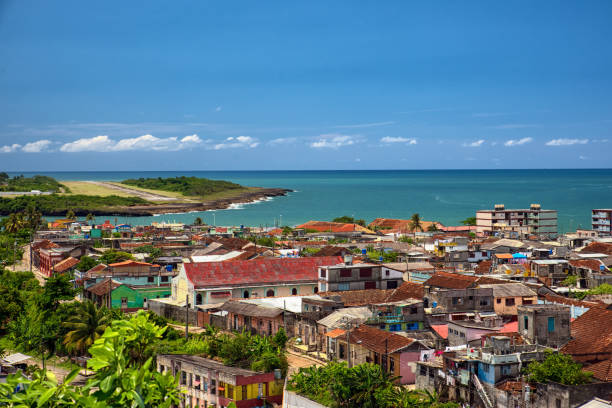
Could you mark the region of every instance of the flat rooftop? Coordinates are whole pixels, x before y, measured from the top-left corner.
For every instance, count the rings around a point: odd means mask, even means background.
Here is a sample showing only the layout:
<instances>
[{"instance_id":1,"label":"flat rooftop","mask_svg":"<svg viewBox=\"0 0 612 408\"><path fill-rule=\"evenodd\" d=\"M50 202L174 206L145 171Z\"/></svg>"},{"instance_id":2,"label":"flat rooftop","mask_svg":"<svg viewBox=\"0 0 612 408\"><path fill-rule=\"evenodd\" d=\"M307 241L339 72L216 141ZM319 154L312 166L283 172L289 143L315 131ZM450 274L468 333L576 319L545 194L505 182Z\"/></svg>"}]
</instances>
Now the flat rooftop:
<instances>
[{"instance_id":1,"label":"flat rooftop","mask_svg":"<svg viewBox=\"0 0 612 408\"><path fill-rule=\"evenodd\" d=\"M235 367L227 366L219 362L209 359L194 355L180 354L163 354L158 356L159 357L170 359L204 367L208 369L218 370L231 375L240 376L251 376L261 374L260 372Z\"/></svg>"}]
</instances>

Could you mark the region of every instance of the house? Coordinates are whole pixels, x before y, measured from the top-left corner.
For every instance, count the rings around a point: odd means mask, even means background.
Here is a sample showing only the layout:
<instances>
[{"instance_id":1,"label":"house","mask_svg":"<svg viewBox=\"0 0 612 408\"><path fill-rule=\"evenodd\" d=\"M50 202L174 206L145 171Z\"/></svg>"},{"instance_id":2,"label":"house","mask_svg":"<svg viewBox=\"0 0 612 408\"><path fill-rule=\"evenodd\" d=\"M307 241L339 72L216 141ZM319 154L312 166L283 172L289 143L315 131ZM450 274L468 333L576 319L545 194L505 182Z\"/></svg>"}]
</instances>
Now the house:
<instances>
[{"instance_id":1,"label":"house","mask_svg":"<svg viewBox=\"0 0 612 408\"><path fill-rule=\"evenodd\" d=\"M598 232L600 236L610 236L612 233L611 224L612 226L612 209L592 209L592 229Z\"/></svg>"},{"instance_id":2,"label":"house","mask_svg":"<svg viewBox=\"0 0 612 408\"><path fill-rule=\"evenodd\" d=\"M537 304L538 300L538 296L536 292L531 289L527 286L520 283L506 283L502 284L485 284L477 286L480 288L491 288L493 292L494 309L496 313L501 316L517 316L517 306L525 304Z\"/></svg>"},{"instance_id":3,"label":"house","mask_svg":"<svg viewBox=\"0 0 612 408\"><path fill-rule=\"evenodd\" d=\"M280 328L285 326L284 317L285 310L273 306L249 303L239 300L229 300L219 307L219 310L227 312L227 325L225 329L239 331L245 330L262 336L272 336L276 334Z\"/></svg>"},{"instance_id":4,"label":"house","mask_svg":"<svg viewBox=\"0 0 612 408\"><path fill-rule=\"evenodd\" d=\"M55 273L55 266L65 259L70 257L78 259L85 254L85 249L80 246L59 247L48 245L45 247L41 247L36 251L38 255L35 258L34 264L37 266L42 274L48 277Z\"/></svg>"},{"instance_id":5,"label":"house","mask_svg":"<svg viewBox=\"0 0 612 408\"><path fill-rule=\"evenodd\" d=\"M448 322L448 341L450 346L452 347L464 345L472 346L476 346L480 345L482 336L493 333L497 333L501 331L500 319L488 319L483 321L475 321L471 320L459 321L452 321Z\"/></svg>"},{"instance_id":6,"label":"house","mask_svg":"<svg viewBox=\"0 0 612 408\"><path fill-rule=\"evenodd\" d=\"M506 209L503 204L495 205L494 210L480 210L476 212L476 230L477 234L482 236L503 235L518 237L535 236L539 238L556 238L557 232L557 210L543 210L539 204L531 204L528 209Z\"/></svg>"},{"instance_id":7,"label":"house","mask_svg":"<svg viewBox=\"0 0 612 408\"><path fill-rule=\"evenodd\" d=\"M105 306L111 308L121 309L125 311L133 311L147 307L148 300L168 297L170 291L168 285L164 286L150 285L129 285L110 278L104 278L104 279L92 285L86 287L83 291L84 297L101 306Z\"/></svg>"},{"instance_id":8,"label":"house","mask_svg":"<svg viewBox=\"0 0 612 408\"><path fill-rule=\"evenodd\" d=\"M558 348L566 344L570 339L570 307L551 304L537 304L535 305L525 305L517 306L518 322L518 333L520 334L531 343Z\"/></svg>"},{"instance_id":9,"label":"house","mask_svg":"<svg viewBox=\"0 0 612 408\"><path fill-rule=\"evenodd\" d=\"M568 260L556 259L548 259L544 260L532 260L530 266L532 276L537 277L539 281L548 286L555 286L561 283L566 278L570 271L570 266Z\"/></svg>"},{"instance_id":10,"label":"house","mask_svg":"<svg viewBox=\"0 0 612 408\"><path fill-rule=\"evenodd\" d=\"M341 261L341 257L308 257L306 258L257 258L249 260L197 263L186 263L179 265L178 275L172 279L172 301L178 304L184 304L186 297L192 308L202 305L221 303L232 298L235 299L257 297L292 296L313 294L318 292L317 281L317 271L320 266L333 265Z\"/></svg>"},{"instance_id":11,"label":"house","mask_svg":"<svg viewBox=\"0 0 612 408\"><path fill-rule=\"evenodd\" d=\"M156 357L158 373L171 373L179 376L179 386L184 393L183 400L179 406L184 407L226 407L233 401L237 407L252 408L262 407L282 403L283 383L279 373L262 373L235 367L226 366L219 362L198 356L182 354L161 354Z\"/></svg>"},{"instance_id":12,"label":"house","mask_svg":"<svg viewBox=\"0 0 612 408\"><path fill-rule=\"evenodd\" d=\"M399 219L381 218L376 218L367 226L371 229L382 230L395 230L399 233L403 233L404 234L414 232L414 229L412 224L412 220ZM444 228L444 225L438 222L434 221L427 221L421 220L420 223L422 231L427 231L434 226L438 229Z\"/></svg>"},{"instance_id":13,"label":"house","mask_svg":"<svg viewBox=\"0 0 612 408\"><path fill-rule=\"evenodd\" d=\"M322 221L310 221L294 227L298 229L311 230L323 233L355 233L376 234L372 230L355 223L345 223Z\"/></svg>"},{"instance_id":14,"label":"house","mask_svg":"<svg viewBox=\"0 0 612 408\"><path fill-rule=\"evenodd\" d=\"M577 288L586 288L591 289L605 283L612 284L612 273L600 259L578 259L576 260L570 260L569 262L571 274L577 276Z\"/></svg>"},{"instance_id":15,"label":"house","mask_svg":"<svg viewBox=\"0 0 612 408\"><path fill-rule=\"evenodd\" d=\"M383 268L381 265L366 263L353 264L352 257L345 257L345 262L340 264L323 266L319 267L319 272L318 287L320 292L331 291L339 291L369 289L395 289L399 287L403 281L403 272L394 270L387 267Z\"/></svg>"},{"instance_id":16,"label":"house","mask_svg":"<svg viewBox=\"0 0 612 408\"><path fill-rule=\"evenodd\" d=\"M481 288L477 287L479 281L490 282L481 277L443 272L439 271L424 283L424 305L425 309L431 308L431 314L446 315L459 312L467 312L474 311L491 312L494 310L493 299L493 289L489 288Z\"/></svg>"},{"instance_id":17,"label":"house","mask_svg":"<svg viewBox=\"0 0 612 408\"><path fill-rule=\"evenodd\" d=\"M388 372L394 376L399 376L399 384L415 384L416 362L425 360L425 355L429 357L433 355L434 350L417 340L381 330L365 325L360 325L342 333L335 331L331 332L329 337L331 342L329 358L347 361L350 366L366 363L372 363L380 365L383 371Z\"/></svg>"}]
</instances>

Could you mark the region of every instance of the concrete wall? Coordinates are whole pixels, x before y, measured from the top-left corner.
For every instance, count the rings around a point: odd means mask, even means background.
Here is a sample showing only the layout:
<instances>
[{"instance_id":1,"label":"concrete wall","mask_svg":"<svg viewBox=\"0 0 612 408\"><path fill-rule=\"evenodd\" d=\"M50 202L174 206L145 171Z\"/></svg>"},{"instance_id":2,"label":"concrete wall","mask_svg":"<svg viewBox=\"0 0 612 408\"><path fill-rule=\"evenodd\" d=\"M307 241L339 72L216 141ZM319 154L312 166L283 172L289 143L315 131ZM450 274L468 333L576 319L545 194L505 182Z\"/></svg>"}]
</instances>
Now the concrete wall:
<instances>
[{"instance_id":1,"label":"concrete wall","mask_svg":"<svg viewBox=\"0 0 612 408\"><path fill-rule=\"evenodd\" d=\"M148 309L161 316L175 321L184 322L186 318L186 314L185 307L181 307L152 299L148 301ZM191 309L189 312L189 324L195 326L198 324L197 313Z\"/></svg>"},{"instance_id":2,"label":"concrete wall","mask_svg":"<svg viewBox=\"0 0 612 408\"><path fill-rule=\"evenodd\" d=\"M559 402L561 408L575 408L585 403L595 397L606 399L612 394L612 381L605 383L596 383L573 386L567 386L555 383L541 384L537 384L536 393L536 400L533 406L539 408L557 408Z\"/></svg>"},{"instance_id":3,"label":"concrete wall","mask_svg":"<svg viewBox=\"0 0 612 408\"><path fill-rule=\"evenodd\" d=\"M296 394L295 392L289 391L285 389L283 395L283 408L327 408L327 407L300 395Z\"/></svg>"}]
</instances>

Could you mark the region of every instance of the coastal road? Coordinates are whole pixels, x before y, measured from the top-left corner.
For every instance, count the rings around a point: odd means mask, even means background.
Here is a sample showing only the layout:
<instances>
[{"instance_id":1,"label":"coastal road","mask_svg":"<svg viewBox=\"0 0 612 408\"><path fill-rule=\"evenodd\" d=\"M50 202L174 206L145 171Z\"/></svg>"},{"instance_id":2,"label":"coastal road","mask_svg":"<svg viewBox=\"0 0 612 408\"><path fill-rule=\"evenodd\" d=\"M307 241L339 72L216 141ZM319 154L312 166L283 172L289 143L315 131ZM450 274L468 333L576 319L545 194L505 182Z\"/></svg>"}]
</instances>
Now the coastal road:
<instances>
[{"instance_id":1,"label":"coastal road","mask_svg":"<svg viewBox=\"0 0 612 408\"><path fill-rule=\"evenodd\" d=\"M173 201L178 199L175 197L167 196L143 191L111 183L98 181L86 181L89 183L97 185L106 188L124 192L138 197L148 201Z\"/></svg>"}]
</instances>

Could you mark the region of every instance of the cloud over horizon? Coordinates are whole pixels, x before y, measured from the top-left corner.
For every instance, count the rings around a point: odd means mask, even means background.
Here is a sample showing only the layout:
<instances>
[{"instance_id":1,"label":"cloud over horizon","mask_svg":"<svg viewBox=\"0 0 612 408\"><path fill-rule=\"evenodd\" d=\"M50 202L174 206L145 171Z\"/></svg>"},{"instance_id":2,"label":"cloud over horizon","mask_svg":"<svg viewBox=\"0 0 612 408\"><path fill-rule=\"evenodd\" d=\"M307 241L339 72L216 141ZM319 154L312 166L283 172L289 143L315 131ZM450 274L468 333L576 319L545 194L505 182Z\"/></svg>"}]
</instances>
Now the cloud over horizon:
<instances>
[{"instance_id":1,"label":"cloud over horizon","mask_svg":"<svg viewBox=\"0 0 612 408\"><path fill-rule=\"evenodd\" d=\"M482 139L469 143L464 143L463 146L466 147L479 147L483 145L485 141L484 139Z\"/></svg>"},{"instance_id":2,"label":"cloud over horizon","mask_svg":"<svg viewBox=\"0 0 612 408\"><path fill-rule=\"evenodd\" d=\"M551 140L546 143L546 146L568 146L577 144L581 144L583 145L588 143L590 139L576 139L562 138L558 138L560 139L555 139Z\"/></svg>"},{"instance_id":3,"label":"cloud over horizon","mask_svg":"<svg viewBox=\"0 0 612 408\"><path fill-rule=\"evenodd\" d=\"M504 144L504 146L510 147L523 145L529 143L533 141L533 138L529 137L524 137L526 138L507 140Z\"/></svg>"},{"instance_id":4,"label":"cloud over horizon","mask_svg":"<svg viewBox=\"0 0 612 408\"><path fill-rule=\"evenodd\" d=\"M380 139L381 143L387 144L400 143L405 143L409 145L416 145L418 141L414 138L396 137L391 137L387 136Z\"/></svg>"},{"instance_id":5,"label":"cloud over horizon","mask_svg":"<svg viewBox=\"0 0 612 408\"><path fill-rule=\"evenodd\" d=\"M309 145L313 148L329 148L336 149L340 147L353 145L360 142L360 140L358 136L340 134L336 133L331 133L329 134L324 134L320 135L318 140Z\"/></svg>"}]
</instances>

